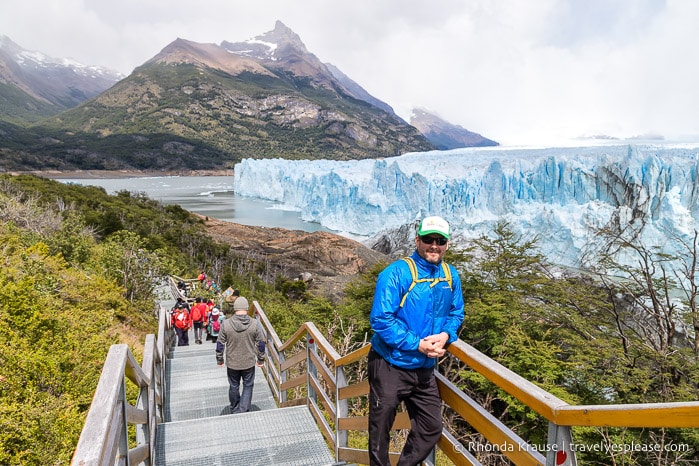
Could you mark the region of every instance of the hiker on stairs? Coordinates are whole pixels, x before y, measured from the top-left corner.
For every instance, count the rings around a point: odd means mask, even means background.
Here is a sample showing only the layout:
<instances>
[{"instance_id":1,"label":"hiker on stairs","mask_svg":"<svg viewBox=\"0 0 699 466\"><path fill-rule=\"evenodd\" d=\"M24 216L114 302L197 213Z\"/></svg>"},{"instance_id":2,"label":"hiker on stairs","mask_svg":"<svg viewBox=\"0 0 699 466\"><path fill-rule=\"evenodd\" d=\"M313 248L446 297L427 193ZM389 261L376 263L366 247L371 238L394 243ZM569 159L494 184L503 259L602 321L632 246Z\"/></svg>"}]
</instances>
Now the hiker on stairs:
<instances>
[{"instance_id":1,"label":"hiker on stairs","mask_svg":"<svg viewBox=\"0 0 699 466\"><path fill-rule=\"evenodd\" d=\"M190 314L194 331L195 344L202 344L202 331L205 323L208 310L208 307L201 297L197 297L194 304L191 309Z\"/></svg>"},{"instance_id":2,"label":"hiker on stairs","mask_svg":"<svg viewBox=\"0 0 699 466\"><path fill-rule=\"evenodd\" d=\"M235 413L249 412L251 406L256 368L262 366L266 357L264 331L260 322L249 315L249 304L247 298L240 296L232 303L224 302L224 311L226 318L221 327L216 346L216 358L218 366L223 367L224 361L224 351L229 383L229 390L230 412ZM241 380L243 386L241 395L240 390Z\"/></svg>"},{"instance_id":3,"label":"hiker on stairs","mask_svg":"<svg viewBox=\"0 0 699 466\"><path fill-rule=\"evenodd\" d=\"M177 335L177 346L189 346L188 331L191 325L190 315L184 302L178 302L172 312L171 319L171 326L174 327Z\"/></svg>"},{"instance_id":4,"label":"hiker on stairs","mask_svg":"<svg viewBox=\"0 0 699 466\"><path fill-rule=\"evenodd\" d=\"M209 337L214 344L217 343L218 336L225 317L220 311L218 307L214 307L209 315L207 328Z\"/></svg>"}]
</instances>

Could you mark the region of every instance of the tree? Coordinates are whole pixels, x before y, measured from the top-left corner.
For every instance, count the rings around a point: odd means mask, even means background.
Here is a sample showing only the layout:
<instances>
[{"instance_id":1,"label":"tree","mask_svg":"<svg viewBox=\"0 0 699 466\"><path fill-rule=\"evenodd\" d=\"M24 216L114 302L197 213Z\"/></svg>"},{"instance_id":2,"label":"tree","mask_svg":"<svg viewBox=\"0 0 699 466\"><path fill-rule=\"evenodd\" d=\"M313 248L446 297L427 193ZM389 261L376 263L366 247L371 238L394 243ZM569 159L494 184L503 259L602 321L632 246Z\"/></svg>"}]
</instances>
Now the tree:
<instances>
[{"instance_id":1,"label":"tree","mask_svg":"<svg viewBox=\"0 0 699 466\"><path fill-rule=\"evenodd\" d=\"M166 274L164 263L156 253L149 251L144 247L142 239L135 233L122 230L113 234L104 242L100 246L98 254L93 262L109 277L124 288L125 297L132 303L144 304L145 302L152 303L154 298L154 291L157 285L161 283Z\"/></svg>"},{"instance_id":2,"label":"tree","mask_svg":"<svg viewBox=\"0 0 699 466\"><path fill-rule=\"evenodd\" d=\"M574 404L600 404L689 400L698 398L695 381L698 375L692 344L678 345L682 320L677 301L680 277L685 281L689 296L694 288L685 277L693 277L694 254L689 254L679 269L669 269L673 258L650 251L632 242L615 247L631 248L638 255L637 268L617 268L627 273L622 277L594 276L553 269L536 251L536 242L514 234L507 223L498 223L491 237L481 237L466 251L453 251L449 258L461 271L466 307L466 315L461 337L495 360L562 399ZM504 392L498 390L479 375L446 359L440 366L454 381L459 375L461 389L531 443L545 443L547 423ZM653 442L685 443L697 449L697 434L687 430L663 430L574 428L574 437L577 443L616 442L646 444ZM585 464L679 464L689 458L682 452L660 456L627 452L614 456L589 452L579 453L578 460ZM481 437L460 420L452 420L447 425L457 425L456 436L466 441L482 441ZM480 460L485 464L498 464L499 459L485 455ZM610 260L604 266L610 271L614 263ZM691 242L686 250L694 251Z\"/></svg>"},{"instance_id":3,"label":"tree","mask_svg":"<svg viewBox=\"0 0 699 466\"><path fill-rule=\"evenodd\" d=\"M695 383L699 374L699 361L696 326L699 321L697 310L697 232L689 239L676 237L672 239L682 246L686 254L675 256L664 253L660 248L645 246L638 236L604 230L599 233L607 242L606 253L601 257L600 264L612 274L599 274L598 278L608 292L612 305L609 310L615 326L615 335L621 343L624 357L629 367L643 370L647 377L640 400L655 401L675 401L699 398ZM616 257L624 257L624 263L620 262Z\"/></svg>"}]
</instances>

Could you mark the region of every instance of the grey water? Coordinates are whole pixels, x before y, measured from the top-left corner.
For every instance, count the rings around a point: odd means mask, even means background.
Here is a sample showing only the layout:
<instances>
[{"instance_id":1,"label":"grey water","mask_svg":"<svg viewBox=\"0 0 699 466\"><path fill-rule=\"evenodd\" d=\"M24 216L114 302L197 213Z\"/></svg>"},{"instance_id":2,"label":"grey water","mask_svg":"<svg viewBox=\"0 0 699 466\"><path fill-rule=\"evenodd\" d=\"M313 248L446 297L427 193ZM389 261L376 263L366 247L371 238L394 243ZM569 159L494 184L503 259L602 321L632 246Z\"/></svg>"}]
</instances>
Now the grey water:
<instances>
[{"instance_id":1,"label":"grey water","mask_svg":"<svg viewBox=\"0 0 699 466\"><path fill-rule=\"evenodd\" d=\"M120 191L127 191L133 194L142 193L152 199L167 205L178 205L184 209L204 216L251 226L274 227L311 232L318 231L332 231L315 222L308 222L301 219L299 212L286 210L273 201L239 196L233 192L233 176L164 176L162 177L145 177L102 179L59 179L60 182L103 187L108 194L114 194Z\"/></svg>"}]
</instances>

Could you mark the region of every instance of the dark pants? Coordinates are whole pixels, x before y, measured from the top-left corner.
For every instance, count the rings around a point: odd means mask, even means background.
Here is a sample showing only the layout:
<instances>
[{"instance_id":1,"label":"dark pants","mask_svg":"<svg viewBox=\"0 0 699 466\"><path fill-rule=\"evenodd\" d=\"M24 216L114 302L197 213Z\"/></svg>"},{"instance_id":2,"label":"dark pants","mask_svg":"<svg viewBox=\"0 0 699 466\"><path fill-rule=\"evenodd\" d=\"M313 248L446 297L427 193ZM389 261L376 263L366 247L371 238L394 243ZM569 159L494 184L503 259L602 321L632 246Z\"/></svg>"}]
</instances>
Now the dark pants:
<instances>
[{"instance_id":1,"label":"dark pants","mask_svg":"<svg viewBox=\"0 0 699 466\"><path fill-rule=\"evenodd\" d=\"M178 346L185 346L189 345L188 336L188 330L185 330L178 327L175 327L178 339Z\"/></svg>"},{"instance_id":2,"label":"dark pants","mask_svg":"<svg viewBox=\"0 0 699 466\"><path fill-rule=\"evenodd\" d=\"M232 413L236 413L249 412L252 399L255 376L255 365L251 368L242 370L238 370L227 368L229 384L229 394L230 408ZM240 384L242 378L242 395L240 392Z\"/></svg>"},{"instance_id":3,"label":"dark pants","mask_svg":"<svg viewBox=\"0 0 699 466\"><path fill-rule=\"evenodd\" d=\"M401 402L404 402L411 421L411 429L397 464L400 466L417 465L427 457L436 444L442 434L441 401L433 368L410 370L401 369L390 365L376 352L371 350L368 359L368 375L370 387L369 400L369 454L371 466L390 466L389 453L390 431L396 416L396 409Z\"/></svg>"},{"instance_id":4,"label":"dark pants","mask_svg":"<svg viewBox=\"0 0 699 466\"><path fill-rule=\"evenodd\" d=\"M193 326L194 336L196 342L201 342L203 324L202 320L197 322L193 322Z\"/></svg>"}]
</instances>

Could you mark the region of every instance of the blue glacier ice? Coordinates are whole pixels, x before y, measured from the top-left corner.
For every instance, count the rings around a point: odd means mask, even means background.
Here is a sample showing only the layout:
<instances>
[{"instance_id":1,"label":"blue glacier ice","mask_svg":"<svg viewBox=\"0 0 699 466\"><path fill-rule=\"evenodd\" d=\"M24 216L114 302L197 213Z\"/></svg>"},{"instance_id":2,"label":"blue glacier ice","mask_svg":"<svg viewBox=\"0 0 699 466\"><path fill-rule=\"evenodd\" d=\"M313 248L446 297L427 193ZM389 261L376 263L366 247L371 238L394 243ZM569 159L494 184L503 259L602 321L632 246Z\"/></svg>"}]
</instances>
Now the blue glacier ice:
<instances>
[{"instance_id":1,"label":"blue glacier ice","mask_svg":"<svg viewBox=\"0 0 699 466\"><path fill-rule=\"evenodd\" d=\"M574 267L585 266L599 246L595 231L606 226L621 230L633 228L646 246L658 246L666 253L676 253L680 246L678 238L691 242L699 214L699 144L627 144L578 147L542 148L476 148L414 153L389 158L354 161L294 161L278 159L245 159L235 166L234 190L236 194L275 201L283 208L298 210L302 219L315 222L352 237L368 239L410 225L423 216L440 214L451 223L454 234L452 243L457 246L483 234L490 234L496 221L505 220L526 238L538 235L540 251L555 263Z\"/></svg>"}]
</instances>

